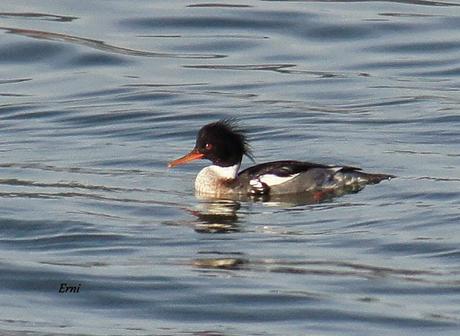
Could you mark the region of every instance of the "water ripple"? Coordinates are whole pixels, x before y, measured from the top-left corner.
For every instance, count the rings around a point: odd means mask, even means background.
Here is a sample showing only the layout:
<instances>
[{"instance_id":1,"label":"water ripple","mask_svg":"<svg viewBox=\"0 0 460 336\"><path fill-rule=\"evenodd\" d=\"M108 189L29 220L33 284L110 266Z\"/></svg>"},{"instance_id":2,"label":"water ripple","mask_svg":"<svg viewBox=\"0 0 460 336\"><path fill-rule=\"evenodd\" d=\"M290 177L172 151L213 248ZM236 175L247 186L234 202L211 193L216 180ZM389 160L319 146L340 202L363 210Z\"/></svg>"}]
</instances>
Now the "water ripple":
<instances>
[{"instance_id":1,"label":"water ripple","mask_svg":"<svg viewBox=\"0 0 460 336\"><path fill-rule=\"evenodd\" d=\"M108 44L106 42L97 40L84 38L70 35L50 32L27 29L23 29L7 27L0 27L0 30L4 30L8 33L39 39L55 41L63 41L70 44L82 45L94 49L111 53L130 56L153 57L180 58L205 59L214 58L220 58L225 57L225 55L211 54L171 53L165 53L145 51L126 48ZM43 51L43 48L39 49ZM30 53L26 53L27 56Z\"/></svg>"},{"instance_id":2,"label":"water ripple","mask_svg":"<svg viewBox=\"0 0 460 336\"><path fill-rule=\"evenodd\" d=\"M46 13L40 13L32 12L28 13L10 12L0 12L0 17L6 18L6 19L10 18L33 19L61 22L71 22L78 19L78 17L58 15Z\"/></svg>"}]
</instances>

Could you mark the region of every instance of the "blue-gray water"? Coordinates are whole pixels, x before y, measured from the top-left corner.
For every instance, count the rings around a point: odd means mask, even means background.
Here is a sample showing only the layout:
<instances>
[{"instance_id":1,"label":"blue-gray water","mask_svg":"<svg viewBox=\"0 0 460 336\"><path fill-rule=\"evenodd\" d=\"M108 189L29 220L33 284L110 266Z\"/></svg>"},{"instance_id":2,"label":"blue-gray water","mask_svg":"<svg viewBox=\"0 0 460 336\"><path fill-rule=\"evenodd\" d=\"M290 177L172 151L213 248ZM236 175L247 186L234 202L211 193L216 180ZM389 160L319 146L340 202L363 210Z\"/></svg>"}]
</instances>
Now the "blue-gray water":
<instances>
[{"instance_id":1,"label":"blue-gray water","mask_svg":"<svg viewBox=\"0 0 460 336\"><path fill-rule=\"evenodd\" d=\"M0 335L458 335L460 322L460 7L456 1L173 1L1 1L0 14ZM196 131L206 123L225 117L237 117L249 131L257 161L292 159L360 166L368 171L395 174L399 178L321 203L203 202L193 195L193 179L205 161L167 170L166 163L193 148ZM58 293L62 283L79 287L79 293Z\"/></svg>"}]
</instances>

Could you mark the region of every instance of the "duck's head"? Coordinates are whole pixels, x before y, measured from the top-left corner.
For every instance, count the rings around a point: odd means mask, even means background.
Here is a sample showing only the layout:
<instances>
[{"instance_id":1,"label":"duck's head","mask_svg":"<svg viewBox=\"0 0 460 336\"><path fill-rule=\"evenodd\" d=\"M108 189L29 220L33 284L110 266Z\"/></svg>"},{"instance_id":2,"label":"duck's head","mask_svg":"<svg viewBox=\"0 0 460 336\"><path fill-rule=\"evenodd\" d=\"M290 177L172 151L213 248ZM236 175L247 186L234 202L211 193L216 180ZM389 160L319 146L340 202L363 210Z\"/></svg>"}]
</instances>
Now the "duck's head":
<instances>
[{"instance_id":1,"label":"duck's head","mask_svg":"<svg viewBox=\"0 0 460 336\"><path fill-rule=\"evenodd\" d=\"M235 120L227 119L208 124L202 127L198 133L195 146L191 152L180 158L172 161L168 165L168 167L174 167L198 159L208 159L215 165L222 167L228 167L240 164L244 155L248 156L252 161L253 157L248 142L243 130L239 128Z\"/></svg>"}]
</instances>

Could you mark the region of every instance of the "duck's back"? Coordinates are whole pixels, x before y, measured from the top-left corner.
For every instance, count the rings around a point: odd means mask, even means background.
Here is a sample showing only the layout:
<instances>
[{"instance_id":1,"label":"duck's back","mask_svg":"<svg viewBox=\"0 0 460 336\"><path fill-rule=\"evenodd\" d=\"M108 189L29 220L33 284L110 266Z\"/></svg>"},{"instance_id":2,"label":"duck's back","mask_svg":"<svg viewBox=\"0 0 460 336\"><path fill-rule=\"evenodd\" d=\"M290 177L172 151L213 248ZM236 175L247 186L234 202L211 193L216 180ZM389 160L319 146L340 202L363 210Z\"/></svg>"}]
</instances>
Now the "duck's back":
<instances>
[{"instance_id":1,"label":"duck's back","mask_svg":"<svg viewBox=\"0 0 460 336\"><path fill-rule=\"evenodd\" d=\"M330 166L308 162L287 160L289 161L277 161L264 163L250 167L242 171L238 175L238 179L239 189L243 190L246 189L246 193L258 195L269 194L280 194L299 193L309 191L341 188L354 185L362 187L367 184L374 184L386 179L392 178L392 175L380 174L371 174L362 172L360 168L345 166Z\"/></svg>"}]
</instances>

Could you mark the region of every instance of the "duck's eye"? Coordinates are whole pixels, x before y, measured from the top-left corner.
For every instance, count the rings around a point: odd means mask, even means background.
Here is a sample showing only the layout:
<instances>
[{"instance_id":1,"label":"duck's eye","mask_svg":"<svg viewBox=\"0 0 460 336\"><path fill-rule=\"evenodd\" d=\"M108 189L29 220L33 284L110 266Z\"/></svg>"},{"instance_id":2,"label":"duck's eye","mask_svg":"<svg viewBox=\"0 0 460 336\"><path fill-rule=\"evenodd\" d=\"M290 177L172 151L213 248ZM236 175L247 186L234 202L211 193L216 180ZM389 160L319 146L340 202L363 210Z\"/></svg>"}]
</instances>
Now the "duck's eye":
<instances>
[{"instance_id":1,"label":"duck's eye","mask_svg":"<svg viewBox=\"0 0 460 336\"><path fill-rule=\"evenodd\" d=\"M213 146L211 143L206 143L205 145L205 149L209 151L210 150L214 147Z\"/></svg>"}]
</instances>

